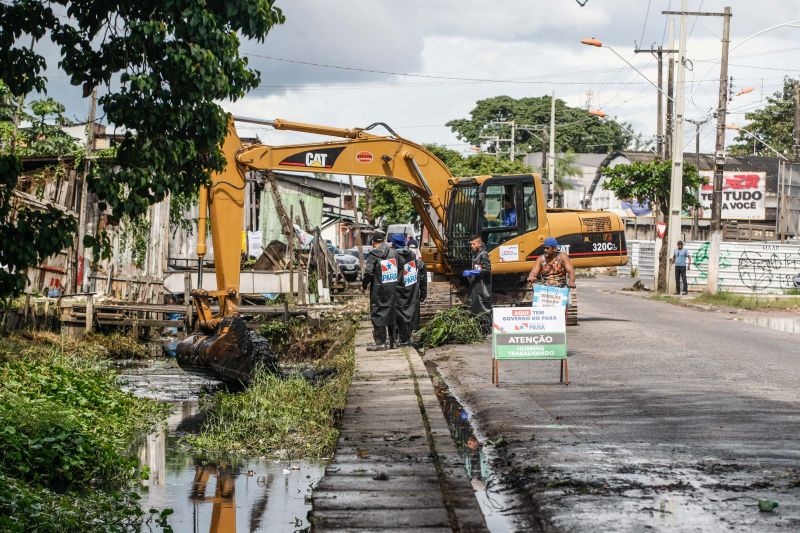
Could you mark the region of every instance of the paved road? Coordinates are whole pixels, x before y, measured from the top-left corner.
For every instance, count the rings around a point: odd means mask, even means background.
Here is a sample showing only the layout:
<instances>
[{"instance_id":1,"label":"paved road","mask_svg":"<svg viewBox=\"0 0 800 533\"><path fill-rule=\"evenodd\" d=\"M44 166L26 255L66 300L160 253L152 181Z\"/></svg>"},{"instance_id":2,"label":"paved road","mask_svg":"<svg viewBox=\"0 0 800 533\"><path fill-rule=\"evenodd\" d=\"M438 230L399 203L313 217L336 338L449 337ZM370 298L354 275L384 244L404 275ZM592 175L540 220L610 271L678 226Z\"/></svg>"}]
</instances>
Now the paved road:
<instances>
[{"instance_id":1,"label":"paved road","mask_svg":"<svg viewBox=\"0 0 800 533\"><path fill-rule=\"evenodd\" d=\"M490 383L490 345L445 347L425 354L427 359L435 362L455 393L473 414L483 435L493 440L502 435L509 444L498 450L507 481L523 492L527 505L515 512L528 523L519 529L586 531L640 531L649 529L683 531L800 531L800 335L779 332L733 320L730 314L688 309L620 293L621 281L606 278L579 283L580 326L568 330L571 385L558 385L558 362L502 362L500 389ZM773 513L759 513L757 500L772 499L781 504Z\"/></svg>"}]
</instances>

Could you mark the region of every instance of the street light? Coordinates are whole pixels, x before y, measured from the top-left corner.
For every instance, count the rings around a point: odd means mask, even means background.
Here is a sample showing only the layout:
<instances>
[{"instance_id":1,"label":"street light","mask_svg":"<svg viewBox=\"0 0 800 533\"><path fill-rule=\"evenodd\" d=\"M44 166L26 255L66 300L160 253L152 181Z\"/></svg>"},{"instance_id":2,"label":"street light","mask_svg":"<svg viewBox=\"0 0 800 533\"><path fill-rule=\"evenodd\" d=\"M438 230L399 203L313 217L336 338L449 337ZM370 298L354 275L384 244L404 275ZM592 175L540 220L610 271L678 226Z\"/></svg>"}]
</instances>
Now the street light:
<instances>
[{"instance_id":1,"label":"street light","mask_svg":"<svg viewBox=\"0 0 800 533\"><path fill-rule=\"evenodd\" d=\"M789 160L786 156L760 138L754 133L746 129L735 124L726 124L725 128L731 130L742 131L748 136L759 142L765 146L773 152L780 158L788 162Z\"/></svg>"},{"instance_id":2,"label":"street light","mask_svg":"<svg viewBox=\"0 0 800 533\"><path fill-rule=\"evenodd\" d=\"M620 59L635 71L650 84L669 100L674 102L675 101L655 83L652 81L643 73L621 55L613 48L604 44L600 40L593 38L585 38L580 40L581 43L588 46L592 46L600 48L605 48L611 51Z\"/></svg>"},{"instance_id":3,"label":"street light","mask_svg":"<svg viewBox=\"0 0 800 533\"><path fill-rule=\"evenodd\" d=\"M632 134L633 137L637 139L641 142L641 135L630 128L619 122L615 121L618 126ZM589 115L596 116L602 119L608 117L606 113L600 110L589 109L587 112ZM658 155L654 149L648 149L648 151L656 155Z\"/></svg>"},{"instance_id":4,"label":"street light","mask_svg":"<svg viewBox=\"0 0 800 533\"><path fill-rule=\"evenodd\" d=\"M587 38L580 40L583 45L608 48L620 59L630 67L675 105L676 126L672 149L672 163L670 185L668 228L668 251L674 248L681 230L682 193L683 189L683 126L685 73L681 65L685 58L686 44L685 17L681 17L681 32L679 52L679 64L676 88L676 96L674 100L657 85L615 50L611 47L604 45L600 40L593 38ZM667 290L672 289L672 277L667 276ZM686 11L686 0L681 0L682 11ZM661 269L657 266L656 273Z\"/></svg>"}]
</instances>

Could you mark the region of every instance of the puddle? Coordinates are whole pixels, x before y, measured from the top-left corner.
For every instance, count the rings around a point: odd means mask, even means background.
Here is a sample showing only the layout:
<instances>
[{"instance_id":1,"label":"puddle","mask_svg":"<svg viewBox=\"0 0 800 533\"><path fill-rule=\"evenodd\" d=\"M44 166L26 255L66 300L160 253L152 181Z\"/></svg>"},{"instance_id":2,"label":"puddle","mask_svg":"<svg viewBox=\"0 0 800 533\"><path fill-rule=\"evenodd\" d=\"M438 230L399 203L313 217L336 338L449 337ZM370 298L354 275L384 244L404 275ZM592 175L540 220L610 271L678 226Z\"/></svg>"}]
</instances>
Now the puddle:
<instances>
[{"instance_id":1,"label":"puddle","mask_svg":"<svg viewBox=\"0 0 800 533\"><path fill-rule=\"evenodd\" d=\"M149 479L142 482L142 509L174 509L168 523L176 532L211 533L308 531L310 525L306 516L311 509L311 490L324 474L325 464L302 461L281 462L252 459L243 459L233 464L204 462L181 445L180 435L198 430L202 421L197 398L202 393L215 391L224 386L221 382L187 373L179 368L173 359L160 359L141 365L124 366L119 378L125 388L140 396L152 398L170 403L173 407L164 425L145 437L138 449L139 460L150 469ZM161 531L152 522L142 531Z\"/></svg>"},{"instance_id":2,"label":"puddle","mask_svg":"<svg viewBox=\"0 0 800 533\"><path fill-rule=\"evenodd\" d=\"M508 490L503 487L500 476L491 470L491 449L483 445L475 434L470 419L470 414L450 392L446 383L433 364L426 362L434 387L452 436L462 457L467 474L471 479L472 486L489 530L496 533L520 530L520 526L504 512L511 512L513 505L508 496Z\"/></svg>"},{"instance_id":3,"label":"puddle","mask_svg":"<svg viewBox=\"0 0 800 533\"><path fill-rule=\"evenodd\" d=\"M783 332L800 334L800 318L782 317L749 317L745 318L740 318L741 321L755 325Z\"/></svg>"}]
</instances>

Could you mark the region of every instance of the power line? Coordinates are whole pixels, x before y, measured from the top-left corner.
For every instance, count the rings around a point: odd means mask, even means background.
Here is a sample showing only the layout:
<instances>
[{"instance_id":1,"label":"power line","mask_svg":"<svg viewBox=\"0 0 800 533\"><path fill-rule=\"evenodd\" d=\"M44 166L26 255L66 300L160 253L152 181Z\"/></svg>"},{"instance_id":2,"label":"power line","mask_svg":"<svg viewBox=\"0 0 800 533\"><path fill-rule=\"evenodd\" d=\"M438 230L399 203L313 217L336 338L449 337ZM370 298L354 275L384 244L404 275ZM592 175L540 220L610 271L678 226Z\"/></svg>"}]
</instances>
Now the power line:
<instances>
[{"instance_id":1,"label":"power line","mask_svg":"<svg viewBox=\"0 0 800 533\"><path fill-rule=\"evenodd\" d=\"M648 4L645 17L643 26L642 31L639 42L640 42L640 45L643 44L643 37L645 33L647 23L652 0L648 0Z\"/></svg>"}]
</instances>

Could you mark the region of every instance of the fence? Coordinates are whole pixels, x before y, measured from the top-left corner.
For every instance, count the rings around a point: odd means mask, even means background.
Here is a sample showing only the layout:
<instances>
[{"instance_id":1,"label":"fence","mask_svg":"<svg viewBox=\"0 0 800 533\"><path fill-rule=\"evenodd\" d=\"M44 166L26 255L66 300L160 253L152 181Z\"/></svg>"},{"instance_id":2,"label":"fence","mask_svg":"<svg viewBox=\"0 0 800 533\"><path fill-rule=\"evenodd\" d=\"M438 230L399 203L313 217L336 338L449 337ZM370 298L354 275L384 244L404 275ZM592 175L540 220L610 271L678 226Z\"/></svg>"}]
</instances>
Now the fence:
<instances>
[{"instance_id":1,"label":"fence","mask_svg":"<svg viewBox=\"0 0 800 533\"><path fill-rule=\"evenodd\" d=\"M800 280L800 244L794 244L770 242L755 243L733 242L723 242L720 251L719 286L721 290L742 293L763 293L782 294L791 289L796 288L795 279ZM705 289L707 283L709 242L689 242L686 246L692 257L692 266L687 273L688 282L691 288Z\"/></svg>"},{"instance_id":2,"label":"fence","mask_svg":"<svg viewBox=\"0 0 800 533\"><path fill-rule=\"evenodd\" d=\"M631 275L631 270L636 268L636 277L648 281L644 282L649 285L654 277L655 257L655 242L642 240L629 240L627 243L628 255L629 259L627 265L618 267L617 271L619 276L626 277Z\"/></svg>"},{"instance_id":3,"label":"fence","mask_svg":"<svg viewBox=\"0 0 800 533\"><path fill-rule=\"evenodd\" d=\"M720 254L719 283L720 290L741 293L783 294L788 290L800 287L800 244L794 243L771 242L722 242ZM638 271L637 277L652 284L655 246L653 241L628 241L629 265L617 269L621 276L630 275L631 268L635 267ZM703 291L707 286L709 243L705 241L692 241L685 244L692 258L687 277L690 288Z\"/></svg>"}]
</instances>

